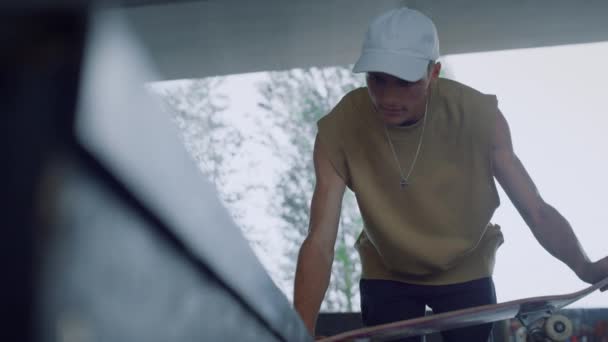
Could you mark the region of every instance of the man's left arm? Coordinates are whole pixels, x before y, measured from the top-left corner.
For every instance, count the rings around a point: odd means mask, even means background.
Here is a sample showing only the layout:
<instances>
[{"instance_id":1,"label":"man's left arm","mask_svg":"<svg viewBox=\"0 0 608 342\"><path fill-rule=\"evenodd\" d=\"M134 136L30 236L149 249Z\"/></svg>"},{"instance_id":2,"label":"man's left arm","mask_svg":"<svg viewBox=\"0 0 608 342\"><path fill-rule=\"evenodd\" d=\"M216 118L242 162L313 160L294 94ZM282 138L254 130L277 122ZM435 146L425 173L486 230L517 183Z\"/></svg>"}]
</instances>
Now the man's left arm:
<instances>
[{"instance_id":1,"label":"man's left arm","mask_svg":"<svg viewBox=\"0 0 608 342\"><path fill-rule=\"evenodd\" d=\"M577 275L582 280L589 283L594 283L608 276L608 257L595 262L591 262L584 251L570 225L564 217L555 209L543 200L534 183L514 151L508 124L502 113L498 112L492 152L492 159L494 175L539 242L549 253L569 266Z\"/></svg>"}]
</instances>

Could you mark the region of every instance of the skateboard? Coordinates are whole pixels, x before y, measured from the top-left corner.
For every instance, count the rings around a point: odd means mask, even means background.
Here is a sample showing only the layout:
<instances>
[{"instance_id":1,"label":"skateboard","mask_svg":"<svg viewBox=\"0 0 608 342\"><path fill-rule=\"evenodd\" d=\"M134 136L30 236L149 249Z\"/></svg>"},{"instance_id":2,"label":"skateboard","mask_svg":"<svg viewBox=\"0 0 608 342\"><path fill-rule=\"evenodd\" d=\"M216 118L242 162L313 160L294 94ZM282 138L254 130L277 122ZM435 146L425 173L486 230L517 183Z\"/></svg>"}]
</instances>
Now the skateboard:
<instances>
[{"instance_id":1,"label":"skateboard","mask_svg":"<svg viewBox=\"0 0 608 342\"><path fill-rule=\"evenodd\" d=\"M343 341L389 341L393 339L400 338L425 335L451 329L460 328L499 321L513 318L517 318L527 330L528 341L566 341L572 333L572 324L567 317L557 314L560 309L581 299L591 293L608 285L608 277L597 283L579 291L567 294L526 298L500 303L480 306L407 320L353 330L319 340L324 342Z\"/></svg>"}]
</instances>

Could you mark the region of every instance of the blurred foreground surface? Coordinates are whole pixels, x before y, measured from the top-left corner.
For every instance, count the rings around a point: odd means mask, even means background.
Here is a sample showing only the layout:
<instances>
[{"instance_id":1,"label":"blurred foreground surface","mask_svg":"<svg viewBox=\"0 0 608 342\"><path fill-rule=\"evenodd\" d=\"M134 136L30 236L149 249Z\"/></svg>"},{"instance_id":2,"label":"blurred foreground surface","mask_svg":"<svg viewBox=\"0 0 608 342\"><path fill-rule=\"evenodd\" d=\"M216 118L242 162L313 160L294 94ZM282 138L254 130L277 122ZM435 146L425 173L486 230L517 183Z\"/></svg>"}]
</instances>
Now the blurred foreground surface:
<instances>
[{"instance_id":1,"label":"blurred foreground surface","mask_svg":"<svg viewBox=\"0 0 608 342\"><path fill-rule=\"evenodd\" d=\"M2 137L5 148L2 176L6 190L2 192L4 237L0 247L3 270L2 294L4 323L0 339L4 341L181 341L186 340L305 341L311 338L286 299L272 282L221 204L212 185L203 178L185 149L170 118L144 89L143 83L154 77L154 70L119 15L110 11L92 12L85 3L58 8L12 7L2 9L0 37L5 46L11 46L0 57L0 82L3 92L0 110L3 114Z\"/></svg>"}]
</instances>

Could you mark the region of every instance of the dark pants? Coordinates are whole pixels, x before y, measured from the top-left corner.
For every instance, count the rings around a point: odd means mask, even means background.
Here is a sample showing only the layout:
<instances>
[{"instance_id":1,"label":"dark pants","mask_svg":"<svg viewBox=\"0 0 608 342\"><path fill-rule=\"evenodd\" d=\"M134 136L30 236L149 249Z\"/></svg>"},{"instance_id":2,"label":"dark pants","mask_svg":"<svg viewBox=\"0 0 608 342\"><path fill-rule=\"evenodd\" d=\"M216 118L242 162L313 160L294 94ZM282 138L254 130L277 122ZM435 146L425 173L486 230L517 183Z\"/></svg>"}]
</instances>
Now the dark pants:
<instances>
[{"instance_id":1,"label":"dark pants","mask_svg":"<svg viewBox=\"0 0 608 342\"><path fill-rule=\"evenodd\" d=\"M386 280L364 279L360 280L361 308L363 323L367 326L387 323L424 316L427 304L435 314L476 306L496 303L496 296L492 278L483 278L464 283L436 286L418 285ZM492 324L485 324L477 326L450 330L442 332L443 341L451 342L455 341L484 342L488 341L492 330ZM400 341L417 342L422 341L422 337L412 337Z\"/></svg>"}]
</instances>

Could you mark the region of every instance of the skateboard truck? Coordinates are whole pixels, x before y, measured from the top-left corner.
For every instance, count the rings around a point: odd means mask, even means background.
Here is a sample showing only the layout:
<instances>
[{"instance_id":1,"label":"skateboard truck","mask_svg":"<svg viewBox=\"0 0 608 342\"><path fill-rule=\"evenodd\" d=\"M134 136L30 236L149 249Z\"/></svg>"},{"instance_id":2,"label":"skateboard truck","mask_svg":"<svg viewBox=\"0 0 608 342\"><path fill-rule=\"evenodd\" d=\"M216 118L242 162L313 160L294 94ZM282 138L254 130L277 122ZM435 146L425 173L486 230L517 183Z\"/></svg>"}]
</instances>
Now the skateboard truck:
<instances>
[{"instance_id":1,"label":"skateboard truck","mask_svg":"<svg viewBox=\"0 0 608 342\"><path fill-rule=\"evenodd\" d=\"M528 335L531 340L540 342L545 341L565 341L571 336L573 329L571 321L567 317L554 313L558 310L553 306L545 307L543 311L536 310L533 302L529 305L524 305L516 316L516 317L526 329Z\"/></svg>"},{"instance_id":2,"label":"skateboard truck","mask_svg":"<svg viewBox=\"0 0 608 342\"><path fill-rule=\"evenodd\" d=\"M520 321L528 336L528 341L566 341L571 335L573 331L573 325L567 317L556 313L561 309L608 285L608 277L579 291L566 294L526 298L495 304L485 305L474 307L422 317L353 330L335 335L322 340L326 342L362 340L360 341L383 340L403 337L420 336L430 333L516 318Z\"/></svg>"}]
</instances>

